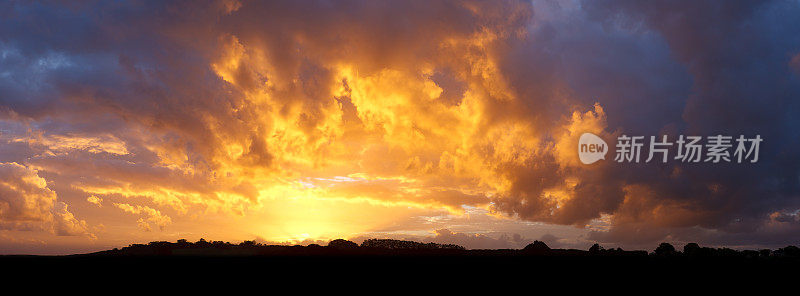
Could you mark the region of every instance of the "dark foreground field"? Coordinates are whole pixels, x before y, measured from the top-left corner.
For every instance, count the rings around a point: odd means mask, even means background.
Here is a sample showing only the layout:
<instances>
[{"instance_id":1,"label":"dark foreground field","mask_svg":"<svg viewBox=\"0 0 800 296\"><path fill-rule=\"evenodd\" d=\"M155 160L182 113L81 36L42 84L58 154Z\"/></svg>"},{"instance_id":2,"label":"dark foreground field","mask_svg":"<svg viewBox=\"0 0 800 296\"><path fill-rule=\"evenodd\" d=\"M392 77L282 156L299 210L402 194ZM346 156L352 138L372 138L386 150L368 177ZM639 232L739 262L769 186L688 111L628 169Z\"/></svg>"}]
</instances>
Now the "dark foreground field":
<instances>
[{"instance_id":1,"label":"dark foreground field","mask_svg":"<svg viewBox=\"0 0 800 296\"><path fill-rule=\"evenodd\" d=\"M25 273L79 274L87 269L93 277L137 275L158 278L182 276L254 278L263 279L268 274L270 280L282 278L369 279L380 282L400 278L410 278L430 280L458 279L462 281L470 279L516 279L525 280L564 277L584 281L588 279L622 280L633 279L697 281L723 276L729 280L752 281L755 277L768 278L784 275L797 275L800 270L800 253L798 248L792 246L775 250L741 251L722 248L705 248L689 243L681 251L668 244L663 244L653 251L626 251L619 249L604 249L597 245L588 250L551 249L541 242L536 242L521 250L467 250L457 245L426 244L393 240L368 240L360 245L344 240L334 240L327 246L284 246L262 245L252 242L237 244L201 241L194 243L181 240L176 243L155 242L88 254L64 256L0 256L0 267Z\"/></svg>"}]
</instances>

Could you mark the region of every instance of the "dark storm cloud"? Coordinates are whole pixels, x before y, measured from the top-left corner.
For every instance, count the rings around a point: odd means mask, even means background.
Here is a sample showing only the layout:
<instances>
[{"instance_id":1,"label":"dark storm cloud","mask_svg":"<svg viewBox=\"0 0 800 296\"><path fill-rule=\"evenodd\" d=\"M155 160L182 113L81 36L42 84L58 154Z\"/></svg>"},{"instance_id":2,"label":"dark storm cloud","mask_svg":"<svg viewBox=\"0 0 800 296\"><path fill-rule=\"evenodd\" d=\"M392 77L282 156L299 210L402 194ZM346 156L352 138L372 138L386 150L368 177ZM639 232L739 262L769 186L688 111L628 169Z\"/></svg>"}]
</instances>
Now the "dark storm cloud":
<instances>
[{"instance_id":1,"label":"dark storm cloud","mask_svg":"<svg viewBox=\"0 0 800 296\"><path fill-rule=\"evenodd\" d=\"M587 1L583 7L590 19L602 22L607 29L628 30L636 34L656 33L664 39L673 57L685 67L692 82L689 95L682 101L682 120L675 118L674 127L664 126L667 133L707 135L719 134L752 136L758 134L766 139L761 149L761 158L758 164L713 166L709 165L668 167L637 172L639 181L651 187L650 197L641 204L655 203L674 212L674 218L655 219L640 226L642 231L663 232L652 239L670 236L675 239L685 239L678 230L672 232L653 229L657 227L682 227L699 226L728 233L750 233L755 236L796 227L774 225L794 222L777 222L769 216L776 212L795 212L800 206L800 157L796 154L800 147L797 112L800 108L800 81L791 74L791 60L800 50L800 37L794 33L800 30L800 4L790 1L694 1L672 2L606 1ZM629 128L646 121L633 119L620 127L630 134ZM680 81L683 77L676 75L663 77L665 81ZM636 112L648 106L637 105L629 112ZM670 175L677 167L681 173L677 178ZM618 212L623 213L626 206L622 205ZM626 232L621 227L613 231Z\"/></svg>"},{"instance_id":2,"label":"dark storm cloud","mask_svg":"<svg viewBox=\"0 0 800 296\"><path fill-rule=\"evenodd\" d=\"M648 136L666 134L673 140L680 134L708 136L717 134L754 136L759 133L764 139L758 164L689 165L673 162L663 165L598 164L594 169L565 167L553 159L543 157L543 164L513 168L514 184L511 193L497 197L496 208L527 219L579 225L608 213L611 231L593 233L591 239L614 242L651 243L662 239L702 240L705 234L709 242L755 241L744 239L749 234L764 241L785 242L798 220L785 216L795 217L800 204L800 137L796 113L800 108L800 81L792 73L800 42L796 33L800 28L798 3L789 1L757 2L718 1L657 2L629 1L585 1L578 7L569 7L569 2L544 2L534 3L537 17L531 22L529 36L499 56L505 73L519 97L528 102L529 117L546 130L558 130L552 124L576 105L598 102L605 111L609 143L620 134ZM578 178L572 196L555 209L550 200L541 198L547 188L561 184L568 178ZM764 239L771 232L774 240ZM564 101L564 92L572 99Z\"/></svg>"}]
</instances>

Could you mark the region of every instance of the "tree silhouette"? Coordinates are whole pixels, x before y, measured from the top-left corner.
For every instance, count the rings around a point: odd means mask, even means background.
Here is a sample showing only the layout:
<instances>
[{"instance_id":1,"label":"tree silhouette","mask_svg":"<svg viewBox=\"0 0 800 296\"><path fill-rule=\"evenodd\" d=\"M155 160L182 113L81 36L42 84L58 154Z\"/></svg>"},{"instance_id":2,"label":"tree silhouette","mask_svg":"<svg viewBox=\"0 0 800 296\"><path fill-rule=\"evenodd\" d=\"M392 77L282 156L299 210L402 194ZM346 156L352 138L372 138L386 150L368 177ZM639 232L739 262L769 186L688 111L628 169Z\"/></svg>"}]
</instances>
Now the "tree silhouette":
<instances>
[{"instance_id":1,"label":"tree silhouette","mask_svg":"<svg viewBox=\"0 0 800 296\"><path fill-rule=\"evenodd\" d=\"M359 248L358 244L355 243L351 241L342 239L336 239L329 242L328 247L333 248L338 250L355 249Z\"/></svg>"},{"instance_id":2,"label":"tree silhouette","mask_svg":"<svg viewBox=\"0 0 800 296\"><path fill-rule=\"evenodd\" d=\"M529 253L534 254L545 254L549 253L551 249L543 242L537 240L532 243L527 245L523 250Z\"/></svg>"},{"instance_id":3,"label":"tree silhouette","mask_svg":"<svg viewBox=\"0 0 800 296\"><path fill-rule=\"evenodd\" d=\"M683 253L686 255L691 256L695 256L700 255L701 248L700 247L697 243L687 243L683 248Z\"/></svg>"},{"instance_id":4,"label":"tree silhouette","mask_svg":"<svg viewBox=\"0 0 800 296\"><path fill-rule=\"evenodd\" d=\"M677 254L676 250L673 245L669 244L670 243L662 242L655 250L655 254L661 256L668 256L675 255Z\"/></svg>"},{"instance_id":5,"label":"tree silhouette","mask_svg":"<svg viewBox=\"0 0 800 296\"><path fill-rule=\"evenodd\" d=\"M246 247L251 247L256 246L256 242L252 240L247 240L249 241L244 241L239 244L239 246Z\"/></svg>"},{"instance_id":6,"label":"tree silhouette","mask_svg":"<svg viewBox=\"0 0 800 296\"><path fill-rule=\"evenodd\" d=\"M606 250L601 246L599 244L595 243L589 248L589 252L592 254L599 254Z\"/></svg>"}]
</instances>

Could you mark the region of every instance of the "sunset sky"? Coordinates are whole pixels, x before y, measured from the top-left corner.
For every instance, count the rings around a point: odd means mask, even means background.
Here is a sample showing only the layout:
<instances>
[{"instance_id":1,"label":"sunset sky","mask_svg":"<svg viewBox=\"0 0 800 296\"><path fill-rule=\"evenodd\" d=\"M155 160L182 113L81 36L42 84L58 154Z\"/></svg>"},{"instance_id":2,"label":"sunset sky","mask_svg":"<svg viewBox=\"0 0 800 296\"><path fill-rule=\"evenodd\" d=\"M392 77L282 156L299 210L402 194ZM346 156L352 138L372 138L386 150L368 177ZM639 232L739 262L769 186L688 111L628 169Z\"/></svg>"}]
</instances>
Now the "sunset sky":
<instances>
[{"instance_id":1,"label":"sunset sky","mask_svg":"<svg viewBox=\"0 0 800 296\"><path fill-rule=\"evenodd\" d=\"M584 249L596 242L605 246L651 249L662 241L742 248L780 247L800 241L800 1L558 1L228 1L0 1L0 253L63 254L93 251L158 240L197 239L291 244L326 243L331 239L393 238L460 244L468 248L520 248L537 239L553 247ZM578 139L584 131L599 135L613 145L619 135L661 136L761 135L762 139L758 163L614 163L612 150L605 160L587 166L578 160Z\"/></svg>"}]
</instances>

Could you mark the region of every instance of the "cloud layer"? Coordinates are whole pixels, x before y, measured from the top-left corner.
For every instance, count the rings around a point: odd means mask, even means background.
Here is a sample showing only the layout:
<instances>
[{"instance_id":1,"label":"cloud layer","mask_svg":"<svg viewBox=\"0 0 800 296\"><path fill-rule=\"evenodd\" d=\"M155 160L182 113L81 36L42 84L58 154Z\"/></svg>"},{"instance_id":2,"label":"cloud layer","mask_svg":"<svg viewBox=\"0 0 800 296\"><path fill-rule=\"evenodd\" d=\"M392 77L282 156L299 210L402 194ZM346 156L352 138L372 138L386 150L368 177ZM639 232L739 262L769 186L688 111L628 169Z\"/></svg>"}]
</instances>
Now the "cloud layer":
<instances>
[{"instance_id":1,"label":"cloud layer","mask_svg":"<svg viewBox=\"0 0 800 296\"><path fill-rule=\"evenodd\" d=\"M7 173L1 220L6 228L28 228L25 221L53 221L57 233L84 233L88 227L56 202L56 195L81 208L96 224L120 222L107 217L137 216L128 222L150 232L212 222L199 218L214 215L239 217L244 225L265 222L257 212L274 212L287 203L318 204L337 202L332 212L357 204L461 215L468 208L483 208L496 218L575 226L588 230L585 240L634 245L668 239L733 244L782 244L799 231L797 212L800 207L800 133L797 129L800 41L796 1L649 3L634 1L506 1L487 3L480 1L352 1L232 1L140 3L130 2L72 4L0 3L0 159ZM602 161L592 166L581 165L575 152L578 136L588 131L613 140L617 135L761 135L765 140L757 165L686 165L681 163L627 166ZM339 216L312 208L290 206L296 217ZM363 231L386 229L387 221L362 220ZM453 241L481 239L441 230L436 235ZM509 244L507 239L476 242L480 245Z\"/></svg>"},{"instance_id":2,"label":"cloud layer","mask_svg":"<svg viewBox=\"0 0 800 296\"><path fill-rule=\"evenodd\" d=\"M48 188L45 180L38 176L35 170L16 163L0 163L0 203L0 229L7 230L31 230L48 231L58 235L73 235L88 234L86 222L77 220L67 209L67 205L62 202L57 201L56 193Z\"/></svg>"}]
</instances>

